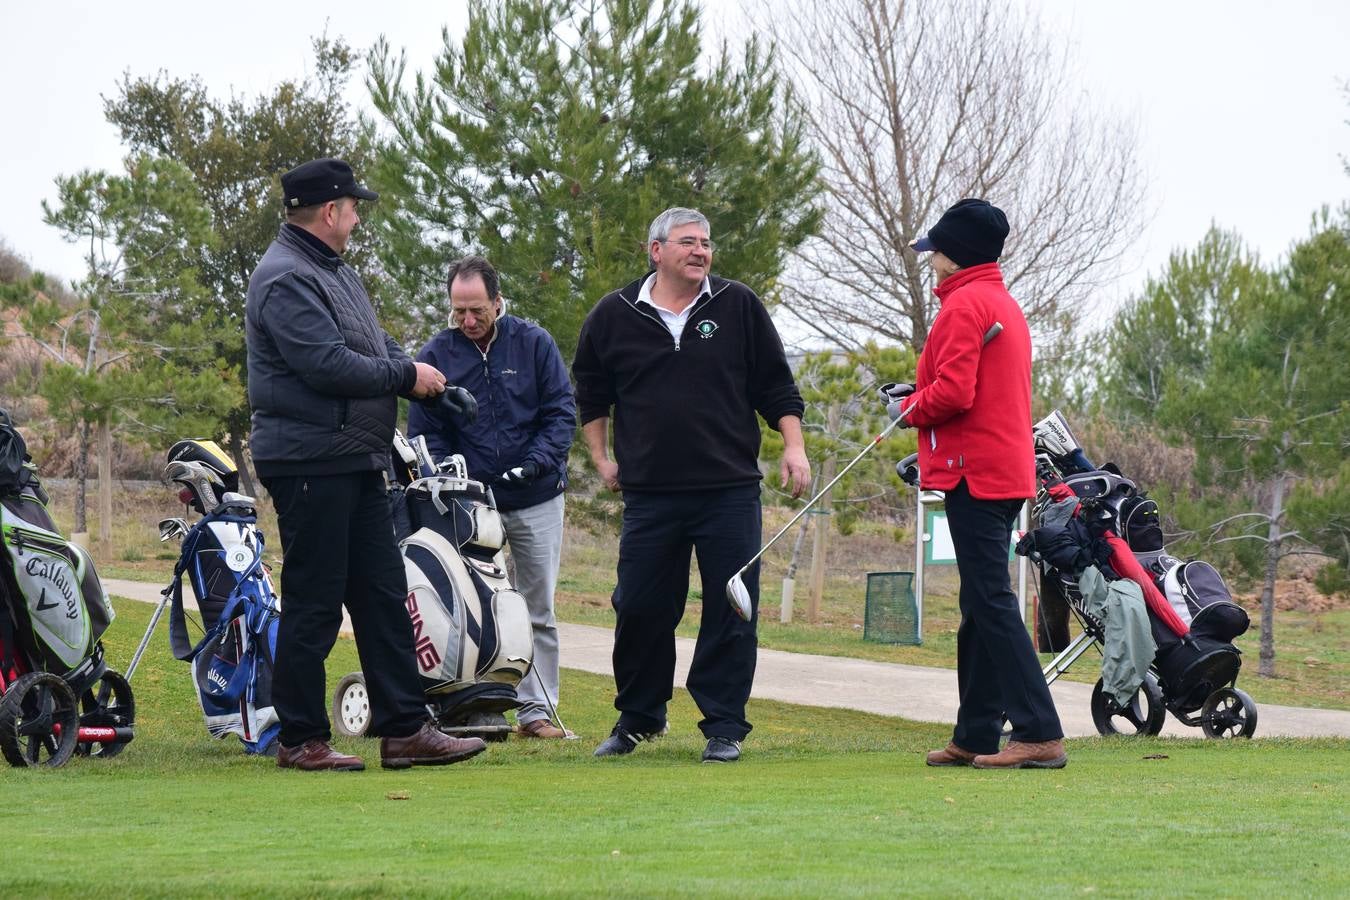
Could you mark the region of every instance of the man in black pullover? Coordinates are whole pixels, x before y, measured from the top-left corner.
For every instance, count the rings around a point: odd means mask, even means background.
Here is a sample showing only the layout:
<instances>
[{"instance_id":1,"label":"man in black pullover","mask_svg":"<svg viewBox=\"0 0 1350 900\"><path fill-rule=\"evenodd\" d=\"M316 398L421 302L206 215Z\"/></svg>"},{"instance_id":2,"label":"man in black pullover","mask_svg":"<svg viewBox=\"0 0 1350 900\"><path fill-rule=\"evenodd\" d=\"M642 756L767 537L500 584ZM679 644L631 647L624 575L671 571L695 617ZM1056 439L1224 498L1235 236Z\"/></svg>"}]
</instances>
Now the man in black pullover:
<instances>
[{"instance_id":1,"label":"man in black pullover","mask_svg":"<svg viewBox=\"0 0 1350 900\"><path fill-rule=\"evenodd\" d=\"M696 552L703 586L702 618L687 685L703 716L698 726L707 739L704 762L734 762L751 727L744 715L756 664L756 624L741 620L724 598L725 582L760 548L761 528L758 414L784 435L781 481L798 497L811 479L800 426L803 404L772 321L758 297L743 284L709 275L713 251L707 218L695 210L674 207L659 215L650 227L648 249L654 272L601 299L583 323L573 367L580 419L592 460L608 488L623 492L624 510L616 586L612 600L617 616L613 656L619 719L611 734L595 751L596 756L622 755L666 730L666 706L672 695L675 661L674 633L686 606L691 552ZM758 604L758 565L743 576L755 610ZM607 448L610 412L614 417L613 460Z\"/></svg>"}]
</instances>

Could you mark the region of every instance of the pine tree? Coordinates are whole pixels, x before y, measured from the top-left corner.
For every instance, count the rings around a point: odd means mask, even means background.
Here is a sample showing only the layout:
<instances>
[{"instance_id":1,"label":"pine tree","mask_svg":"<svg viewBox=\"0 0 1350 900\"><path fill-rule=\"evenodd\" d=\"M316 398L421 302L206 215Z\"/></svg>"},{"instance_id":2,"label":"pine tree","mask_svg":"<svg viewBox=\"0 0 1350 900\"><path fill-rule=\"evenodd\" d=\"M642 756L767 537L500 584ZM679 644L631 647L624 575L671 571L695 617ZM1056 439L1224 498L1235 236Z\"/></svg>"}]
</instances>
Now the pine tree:
<instances>
[{"instance_id":1,"label":"pine tree","mask_svg":"<svg viewBox=\"0 0 1350 900\"><path fill-rule=\"evenodd\" d=\"M710 220L718 273L743 281L770 300L776 297L786 255L818 227L816 163L803 144L800 122L784 111L785 88L770 52L752 40L736 62L725 44L713 59L704 61L697 6L680 0L500 0L474 0L463 40L447 40L433 71L406 82L405 59L382 42L372 51L370 88L385 129L374 181L383 194L378 214L384 265L432 320L443 320L447 304L443 279L449 261L470 251L484 254L499 268L512 310L547 327L569 357L586 311L603 295L645 272L647 227L660 210L673 206L698 207Z\"/></svg>"}]
</instances>

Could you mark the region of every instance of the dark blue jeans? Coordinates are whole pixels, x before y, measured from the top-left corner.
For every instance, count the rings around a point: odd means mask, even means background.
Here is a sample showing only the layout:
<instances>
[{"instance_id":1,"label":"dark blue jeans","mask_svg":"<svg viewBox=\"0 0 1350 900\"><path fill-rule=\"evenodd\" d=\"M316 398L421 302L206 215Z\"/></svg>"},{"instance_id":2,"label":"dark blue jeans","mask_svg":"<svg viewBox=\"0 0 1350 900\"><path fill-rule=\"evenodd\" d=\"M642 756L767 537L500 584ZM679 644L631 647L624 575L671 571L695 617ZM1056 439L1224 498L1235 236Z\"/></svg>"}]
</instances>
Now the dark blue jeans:
<instances>
[{"instance_id":1,"label":"dark blue jeans","mask_svg":"<svg viewBox=\"0 0 1350 900\"><path fill-rule=\"evenodd\" d=\"M726 600L726 581L759 550L761 541L760 488L754 484L719 490L664 493L625 491L616 588L612 600L617 616L613 657L620 725L631 732L653 732L665 725L675 670L675 630L683 616L688 595L691 553L696 555L703 588L702 616L687 686L704 717L698 725L705 736L742 740L752 729L744 714L755 671L757 644L755 623L742 621ZM757 614L759 564L743 576Z\"/></svg>"},{"instance_id":2,"label":"dark blue jeans","mask_svg":"<svg viewBox=\"0 0 1350 900\"><path fill-rule=\"evenodd\" d=\"M1012 527L1023 501L1019 500L982 500L971 497L965 481L946 493L945 507L960 576L959 604L962 618L957 637L958 682L960 705L952 741L967 752L996 753L1004 713L1012 725L1012 741L1037 742L1062 738L1063 731L1010 582L1008 558Z\"/></svg>"}]
</instances>

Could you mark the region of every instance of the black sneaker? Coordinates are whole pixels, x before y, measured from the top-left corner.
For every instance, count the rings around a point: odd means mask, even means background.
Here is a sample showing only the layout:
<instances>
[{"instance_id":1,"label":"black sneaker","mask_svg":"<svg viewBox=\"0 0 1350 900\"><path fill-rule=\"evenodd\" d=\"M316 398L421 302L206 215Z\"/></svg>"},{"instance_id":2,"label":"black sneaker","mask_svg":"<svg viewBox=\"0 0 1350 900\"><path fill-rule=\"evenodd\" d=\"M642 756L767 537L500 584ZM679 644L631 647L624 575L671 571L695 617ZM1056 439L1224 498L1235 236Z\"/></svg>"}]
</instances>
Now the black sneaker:
<instances>
[{"instance_id":1,"label":"black sneaker","mask_svg":"<svg viewBox=\"0 0 1350 900\"><path fill-rule=\"evenodd\" d=\"M736 761L741 757L740 742L731 739L720 737L711 737L708 741L702 756L702 761L723 763Z\"/></svg>"},{"instance_id":2,"label":"black sneaker","mask_svg":"<svg viewBox=\"0 0 1350 900\"><path fill-rule=\"evenodd\" d=\"M663 727L660 731L649 733L633 733L617 724L613 729L610 736L595 749L594 756L603 757L630 754L640 742L651 740L665 734L667 729Z\"/></svg>"}]
</instances>

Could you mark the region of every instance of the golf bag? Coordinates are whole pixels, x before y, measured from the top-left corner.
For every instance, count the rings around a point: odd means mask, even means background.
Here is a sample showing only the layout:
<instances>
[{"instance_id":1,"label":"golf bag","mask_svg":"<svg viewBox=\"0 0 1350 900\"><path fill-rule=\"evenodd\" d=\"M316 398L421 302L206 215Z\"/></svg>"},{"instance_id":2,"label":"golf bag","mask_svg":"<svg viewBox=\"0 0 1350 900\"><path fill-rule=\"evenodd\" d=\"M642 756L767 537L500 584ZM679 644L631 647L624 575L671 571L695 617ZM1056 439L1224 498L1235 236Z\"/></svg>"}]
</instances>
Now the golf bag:
<instances>
[{"instance_id":1,"label":"golf bag","mask_svg":"<svg viewBox=\"0 0 1350 900\"><path fill-rule=\"evenodd\" d=\"M408 583L408 610L413 622L415 651L426 694L442 726L460 724L474 713L501 712L520 706L515 688L529 671L533 657L533 634L525 599L509 583L502 548L506 539L491 492L482 483L468 479L462 457L453 456L434 475L424 451L420 455L398 434L394 462L397 485L390 491Z\"/></svg>"},{"instance_id":2,"label":"golf bag","mask_svg":"<svg viewBox=\"0 0 1350 900\"><path fill-rule=\"evenodd\" d=\"M264 538L258 527L254 499L236 493L238 477L234 464L213 441L182 440L169 450L165 477L183 486L180 498L203 516L189 528L181 518L161 522L161 540L181 536L181 549L172 580L165 591L170 607L170 645L175 658L189 662L191 675L208 731L216 738L236 734L248 754L275 754L280 725L271 698L279 614L277 597L263 562ZM201 621L192 623L204 634L193 644L182 588L185 576L194 594Z\"/></svg>"},{"instance_id":3,"label":"golf bag","mask_svg":"<svg viewBox=\"0 0 1350 900\"><path fill-rule=\"evenodd\" d=\"M122 677L106 665L101 637L114 619L114 611L88 552L64 539L47 511L48 497L39 480L24 441L6 413L0 409L0 696L0 750L11 765L62 765L74 754L113 757L132 737L134 707L130 688Z\"/></svg>"},{"instance_id":4,"label":"golf bag","mask_svg":"<svg viewBox=\"0 0 1350 900\"><path fill-rule=\"evenodd\" d=\"M1165 553L1158 505L1110 463L1098 468L1091 464L1058 410L1034 427L1039 491L1033 516L1036 527L1018 544L1018 552L1029 556L1041 569L1042 608L1061 602L1078 617L1088 639L1101 640L1102 625L1083 609L1077 578L1087 566L1096 566L1108 580L1127 579L1137 585L1148 613L1154 648L1152 668L1140 690L1155 693L1156 714L1137 722L1139 710L1117 710L1117 705L1094 694L1094 719L1103 731L1103 715L1122 711L1131 722L1154 734L1162 726L1163 706L1186 725L1201 725L1210 736L1253 733L1257 712L1249 697L1234 688L1242 657L1232 641L1249 628L1249 615L1237 604L1214 566L1200 561L1183 562ZM1063 652L1046 670L1056 675L1075 659L1081 644L1067 642L1067 623L1055 649Z\"/></svg>"}]
</instances>

